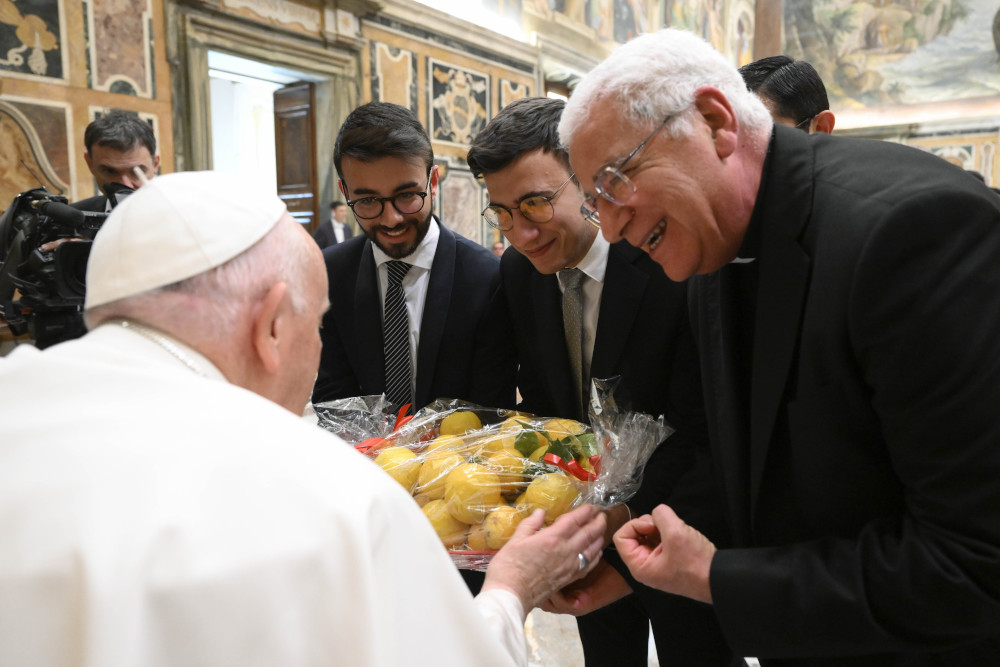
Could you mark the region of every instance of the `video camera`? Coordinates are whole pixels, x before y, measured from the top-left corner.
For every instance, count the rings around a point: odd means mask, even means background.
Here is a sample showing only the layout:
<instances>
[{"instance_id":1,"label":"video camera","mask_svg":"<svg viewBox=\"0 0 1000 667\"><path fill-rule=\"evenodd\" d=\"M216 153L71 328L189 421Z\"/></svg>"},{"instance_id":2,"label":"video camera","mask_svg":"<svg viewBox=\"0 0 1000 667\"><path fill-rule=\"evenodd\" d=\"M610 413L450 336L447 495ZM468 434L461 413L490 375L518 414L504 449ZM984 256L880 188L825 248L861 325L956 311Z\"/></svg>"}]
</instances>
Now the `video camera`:
<instances>
[{"instance_id":1,"label":"video camera","mask_svg":"<svg viewBox=\"0 0 1000 667\"><path fill-rule=\"evenodd\" d=\"M0 218L0 313L15 335L30 334L39 348L82 335L85 330L82 319L87 264L92 241L109 214L102 212L83 211L70 206L65 197L51 194L43 187L24 192L17 196ZM105 185L112 208L134 191L122 185L113 183ZM61 241L55 248L43 250L41 246L54 241Z\"/></svg>"}]
</instances>

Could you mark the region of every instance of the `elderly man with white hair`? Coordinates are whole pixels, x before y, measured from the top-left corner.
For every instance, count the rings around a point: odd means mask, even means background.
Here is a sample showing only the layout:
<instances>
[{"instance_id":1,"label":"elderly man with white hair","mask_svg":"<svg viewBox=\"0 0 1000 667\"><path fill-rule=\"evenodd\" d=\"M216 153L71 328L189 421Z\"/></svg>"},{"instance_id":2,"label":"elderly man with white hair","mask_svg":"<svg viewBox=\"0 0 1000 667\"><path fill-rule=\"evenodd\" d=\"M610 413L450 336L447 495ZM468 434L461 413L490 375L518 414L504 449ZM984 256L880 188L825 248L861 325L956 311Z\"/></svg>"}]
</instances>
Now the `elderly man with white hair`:
<instances>
[{"instance_id":1,"label":"elderly man with white hair","mask_svg":"<svg viewBox=\"0 0 1000 667\"><path fill-rule=\"evenodd\" d=\"M94 242L88 270L87 336L43 351L24 345L1 361L0 531L0 665L213 665L526 665L525 613L598 559L606 520L592 506L581 507L543 530L541 511L524 521L512 541L493 558L481 595L473 600L430 526L406 492L368 459L300 417L315 379L320 347L318 328L327 304L327 283L320 250L275 196L254 192L219 173L172 174L152 181L114 210Z\"/></svg>"},{"instance_id":2,"label":"elderly man with white hair","mask_svg":"<svg viewBox=\"0 0 1000 667\"><path fill-rule=\"evenodd\" d=\"M560 134L586 197L582 214L598 213L608 241L624 239L646 251L674 281L690 279L692 320L699 346L714 461L736 547L719 549L664 506L623 526L615 543L636 581L711 604L732 649L765 665L927 666L996 664L1000 651L1000 201L986 187L935 156L902 145L805 133L772 123L766 110L723 56L691 33L666 29L623 45L579 83L561 119ZM568 596L564 606L575 614L624 592L596 581Z\"/></svg>"}]
</instances>

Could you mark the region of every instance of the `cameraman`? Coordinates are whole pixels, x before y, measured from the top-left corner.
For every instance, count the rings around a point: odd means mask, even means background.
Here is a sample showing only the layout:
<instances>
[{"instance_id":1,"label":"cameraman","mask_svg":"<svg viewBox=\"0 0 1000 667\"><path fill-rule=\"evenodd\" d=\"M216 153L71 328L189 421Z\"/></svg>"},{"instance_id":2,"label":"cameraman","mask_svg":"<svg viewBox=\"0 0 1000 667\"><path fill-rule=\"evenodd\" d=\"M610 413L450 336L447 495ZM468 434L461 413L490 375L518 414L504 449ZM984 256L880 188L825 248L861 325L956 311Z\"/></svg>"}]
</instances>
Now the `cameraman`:
<instances>
[{"instance_id":1,"label":"cameraman","mask_svg":"<svg viewBox=\"0 0 1000 667\"><path fill-rule=\"evenodd\" d=\"M85 131L84 140L86 150L85 159L102 194L73 204L75 208L86 211L109 212L112 207L108 199L109 192L107 186L113 182L135 191L158 173L161 158L156 149L156 140L149 124L141 119L133 112L114 110L103 115L88 125Z\"/></svg>"},{"instance_id":2,"label":"cameraman","mask_svg":"<svg viewBox=\"0 0 1000 667\"><path fill-rule=\"evenodd\" d=\"M96 119L87 126L84 137L86 162L102 194L70 204L78 210L106 214L123 198L156 176L161 161L156 149L156 141L150 125L133 112L113 110ZM81 310L56 309L50 312L40 312L35 315L35 345L41 349L82 336L86 331ZM40 245L42 251L53 251L68 239L63 238Z\"/></svg>"}]
</instances>

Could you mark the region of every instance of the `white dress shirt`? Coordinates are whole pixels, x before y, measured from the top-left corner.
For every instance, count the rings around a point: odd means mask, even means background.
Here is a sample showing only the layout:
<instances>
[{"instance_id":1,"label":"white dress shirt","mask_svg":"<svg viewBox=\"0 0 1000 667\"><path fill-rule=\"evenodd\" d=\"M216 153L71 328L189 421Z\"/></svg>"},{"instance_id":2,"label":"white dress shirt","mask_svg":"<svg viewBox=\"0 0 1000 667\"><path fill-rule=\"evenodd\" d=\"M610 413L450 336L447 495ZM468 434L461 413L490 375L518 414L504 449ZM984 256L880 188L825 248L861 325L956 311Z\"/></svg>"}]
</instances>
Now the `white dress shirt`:
<instances>
[{"instance_id":1,"label":"white dress shirt","mask_svg":"<svg viewBox=\"0 0 1000 667\"><path fill-rule=\"evenodd\" d=\"M416 394L417 364L417 355L419 347L419 335L431 270L440 234L440 230L436 218L432 218L426 235L414 251L409 255L398 259L412 265L410 269L403 279L402 286L405 295L410 335L411 396ZM384 311L387 286L387 270L386 263L394 259L386 254L376 245L371 244L377 266L377 274L380 298L380 315L384 320Z\"/></svg>"}]
</instances>

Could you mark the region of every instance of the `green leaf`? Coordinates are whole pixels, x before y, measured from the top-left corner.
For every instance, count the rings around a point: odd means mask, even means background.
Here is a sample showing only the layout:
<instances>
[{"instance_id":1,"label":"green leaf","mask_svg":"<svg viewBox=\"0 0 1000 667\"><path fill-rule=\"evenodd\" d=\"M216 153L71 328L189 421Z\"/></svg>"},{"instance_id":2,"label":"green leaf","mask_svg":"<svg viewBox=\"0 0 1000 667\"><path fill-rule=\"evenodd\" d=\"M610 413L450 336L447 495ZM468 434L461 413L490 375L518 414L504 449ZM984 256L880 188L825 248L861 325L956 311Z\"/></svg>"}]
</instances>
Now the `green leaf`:
<instances>
[{"instance_id":1,"label":"green leaf","mask_svg":"<svg viewBox=\"0 0 1000 667\"><path fill-rule=\"evenodd\" d=\"M533 431L523 431L516 436L514 447L520 454L526 458L539 447L539 440Z\"/></svg>"},{"instance_id":2,"label":"green leaf","mask_svg":"<svg viewBox=\"0 0 1000 667\"><path fill-rule=\"evenodd\" d=\"M565 438L553 442L549 446L549 448L546 454L550 453L559 456L563 461L568 463L576 458L575 453L568 442L571 438Z\"/></svg>"},{"instance_id":3,"label":"green leaf","mask_svg":"<svg viewBox=\"0 0 1000 667\"><path fill-rule=\"evenodd\" d=\"M575 437L579 445L578 451L581 457L585 459L589 459L592 456L600 453L596 441L596 436L592 433L585 433Z\"/></svg>"}]
</instances>

